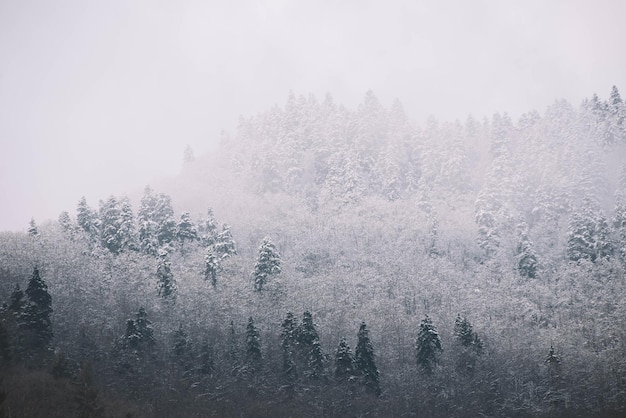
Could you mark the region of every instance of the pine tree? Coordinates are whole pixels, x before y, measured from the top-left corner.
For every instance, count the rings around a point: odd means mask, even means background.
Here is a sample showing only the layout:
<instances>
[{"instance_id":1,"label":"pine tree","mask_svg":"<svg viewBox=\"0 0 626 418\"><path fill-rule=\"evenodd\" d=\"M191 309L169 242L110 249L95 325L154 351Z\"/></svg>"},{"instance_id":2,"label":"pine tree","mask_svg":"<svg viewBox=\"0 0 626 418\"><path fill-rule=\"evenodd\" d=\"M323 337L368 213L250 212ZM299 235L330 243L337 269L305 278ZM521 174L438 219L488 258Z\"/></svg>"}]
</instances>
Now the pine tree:
<instances>
[{"instance_id":1,"label":"pine tree","mask_svg":"<svg viewBox=\"0 0 626 418\"><path fill-rule=\"evenodd\" d=\"M121 246L119 231L121 227L121 221L120 210L116 196L111 195L105 202L101 202L100 213L100 228L101 232L100 236L102 246L108 249L111 253L116 254L120 252L122 245Z\"/></svg>"},{"instance_id":2,"label":"pine tree","mask_svg":"<svg viewBox=\"0 0 626 418\"><path fill-rule=\"evenodd\" d=\"M21 317L25 304L24 297L24 293L20 288L19 284L16 284L14 290L10 296L8 308L11 313L17 318Z\"/></svg>"},{"instance_id":3,"label":"pine tree","mask_svg":"<svg viewBox=\"0 0 626 418\"><path fill-rule=\"evenodd\" d=\"M369 335L365 322L362 322L358 332L358 342L355 350L354 363L354 371L361 376L366 389L369 392L379 396L381 392L379 385L379 373L375 363L375 359L374 350L370 340Z\"/></svg>"},{"instance_id":4,"label":"pine tree","mask_svg":"<svg viewBox=\"0 0 626 418\"><path fill-rule=\"evenodd\" d=\"M183 212L180 217L179 221L176 228L176 238L181 244L182 247L186 241L193 242L198 240L198 232L196 226L194 225L188 212Z\"/></svg>"},{"instance_id":5,"label":"pine tree","mask_svg":"<svg viewBox=\"0 0 626 418\"><path fill-rule=\"evenodd\" d=\"M295 351L298 343L297 338L297 327L294 315L289 311L281 324L281 346L283 354L283 371L286 376L291 377L295 377L297 374L296 361L295 362L296 355Z\"/></svg>"},{"instance_id":6,"label":"pine tree","mask_svg":"<svg viewBox=\"0 0 626 418\"><path fill-rule=\"evenodd\" d=\"M254 271L254 284L255 290L260 291L262 290L267 281L270 276L277 274L281 272L281 261L280 256L275 246L272 242L269 237L265 237L260 245L258 252L258 257Z\"/></svg>"},{"instance_id":7,"label":"pine tree","mask_svg":"<svg viewBox=\"0 0 626 418\"><path fill-rule=\"evenodd\" d=\"M525 223L521 223L518 228L517 263L517 269L522 277L533 279L537 277L537 260L533 245L528 236L528 229Z\"/></svg>"},{"instance_id":8,"label":"pine tree","mask_svg":"<svg viewBox=\"0 0 626 418\"><path fill-rule=\"evenodd\" d=\"M137 243L135 219L132 208L132 206L128 198L124 197L119 202L119 227L117 233L116 241L119 243L120 251L129 250L137 250Z\"/></svg>"},{"instance_id":9,"label":"pine tree","mask_svg":"<svg viewBox=\"0 0 626 418\"><path fill-rule=\"evenodd\" d=\"M574 212L571 216L568 228L567 247L566 249L568 258L573 261L584 259L595 261L596 252L595 249L596 245L595 240L595 225L593 219L586 215L586 212Z\"/></svg>"},{"instance_id":10,"label":"pine tree","mask_svg":"<svg viewBox=\"0 0 626 418\"><path fill-rule=\"evenodd\" d=\"M318 333L314 324L312 314L308 311L304 311L302 322L296 330L296 338L303 364L304 374L311 378L316 378L320 377L323 370L323 356Z\"/></svg>"},{"instance_id":11,"label":"pine tree","mask_svg":"<svg viewBox=\"0 0 626 418\"><path fill-rule=\"evenodd\" d=\"M458 314L455 322L453 334L459 346L459 350L457 364L457 370L464 373L471 374L474 372L477 358L482 352L483 347L483 343L475 332L467 319Z\"/></svg>"},{"instance_id":12,"label":"pine tree","mask_svg":"<svg viewBox=\"0 0 626 418\"><path fill-rule=\"evenodd\" d=\"M177 288L174 276L171 270L171 262L169 261L167 252L162 250L159 256L156 275L157 275L157 285L158 295L166 299L175 299L176 296Z\"/></svg>"},{"instance_id":13,"label":"pine tree","mask_svg":"<svg viewBox=\"0 0 626 418\"><path fill-rule=\"evenodd\" d=\"M215 249L216 254L221 258L226 258L237 254L235 242L231 233L230 228L227 224L223 224L222 228L222 232L218 234L216 238Z\"/></svg>"},{"instance_id":14,"label":"pine tree","mask_svg":"<svg viewBox=\"0 0 626 418\"><path fill-rule=\"evenodd\" d=\"M48 291L48 287L40 275L38 268L35 268L27 288L25 292L28 300L23 313L21 326L27 333L28 346L31 348L48 348L53 336L51 317L53 311L52 306L52 299Z\"/></svg>"},{"instance_id":15,"label":"pine tree","mask_svg":"<svg viewBox=\"0 0 626 418\"><path fill-rule=\"evenodd\" d=\"M158 226L157 233L157 238L160 245L168 244L172 242L176 239L176 222L174 218L174 212L172 207L171 198L165 194L161 193L156 196L155 219Z\"/></svg>"},{"instance_id":16,"label":"pine tree","mask_svg":"<svg viewBox=\"0 0 626 418\"><path fill-rule=\"evenodd\" d=\"M29 236L33 237L37 237L39 234L38 228L34 219L35 218L31 218L27 232Z\"/></svg>"},{"instance_id":17,"label":"pine tree","mask_svg":"<svg viewBox=\"0 0 626 418\"><path fill-rule=\"evenodd\" d=\"M157 204L156 201L156 197L149 186L145 188L143 197L142 197L138 213L138 225L139 245L143 252L150 255L157 255L159 244L158 237L157 237L159 226L155 213Z\"/></svg>"},{"instance_id":18,"label":"pine tree","mask_svg":"<svg viewBox=\"0 0 626 418\"><path fill-rule=\"evenodd\" d=\"M63 211L59 216L58 221L59 224L64 233L72 233L74 230L74 226L71 219L69 214L67 211Z\"/></svg>"},{"instance_id":19,"label":"pine tree","mask_svg":"<svg viewBox=\"0 0 626 418\"><path fill-rule=\"evenodd\" d=\"M99 224L100 222L95 211L89 207L86 200L84 195L80 200L77 207L77 222L80 228L87 233L87 235L94 243L98 240L100 232L99 231Z\"/></svg>"},{"instance_id":20,"label":"pine tree","mask_svg":"<svg viewBox=\"0 0 626 418\"><path fill-rule=\"evenodd\" d=\"M259 332L255 325L252 317L250 317L247 324L246 333L246 362L249 370L253 371L257 370L260 366L261 358L262 358L261 351L261 346L260 341Z\"/></svg>"},{"instance_id":21,"label":"pine tree","mask_svg":"<svg viewBox=\"0 0 626 418\"><path fill-rule=\"evenodd\" d=\"M436 328L432 323L430 318L427 314L421 323L416 340L416 357L417 365L428 375L432 374L437 363L439 354L443 351L440 338Z\"/></svg>"},{"instance_id":22,"label":"pine tree","mask_svg":"<svg viewBox=\"0 0 626 418\"><path fill-rule=\"evenodd\" d=\"M347 379L354 375L354 360L350 346L346 342L345 338L342 338L338 346L335 356L335 370L334 374L336 378L342 380Z\"/></svg>"},{"instance_id":23,"label":"pine tree","mask_svg":"<svg viewBox=\"0 0 626 418\"><path fill-rule=\"evenodd\" d=\"M215 245L219 234L217 221L215 219L212 208L207 209L207 218L199 223L198 232L203 245L207 247Z\"/></svg>"},{"instance_id":24,"label":"pine tree","mask_svg":"<svg viewBox=\"0 0 626 418\"><path fill-rule=\"evenodd\" d=\"M205 265L204 276L205 280L209 281L215 289L217 282L217 274L220 268L219 260L214 251L213 247L208 247L205 257Z\"/></svg>"},{"instance_id":25,"label":"pine tree","mask_svg":"<svg viewBox=\"0 0 626 418\"><path fill-rule=\"evenodd\" d=\"M594 241L595 249L595 260L608 259L613 256L614 250L614 245L612 237L612 232L608 224L608 222L604 214L600 213L596 220L595 237Z\"/></svg>"}]
</instances>

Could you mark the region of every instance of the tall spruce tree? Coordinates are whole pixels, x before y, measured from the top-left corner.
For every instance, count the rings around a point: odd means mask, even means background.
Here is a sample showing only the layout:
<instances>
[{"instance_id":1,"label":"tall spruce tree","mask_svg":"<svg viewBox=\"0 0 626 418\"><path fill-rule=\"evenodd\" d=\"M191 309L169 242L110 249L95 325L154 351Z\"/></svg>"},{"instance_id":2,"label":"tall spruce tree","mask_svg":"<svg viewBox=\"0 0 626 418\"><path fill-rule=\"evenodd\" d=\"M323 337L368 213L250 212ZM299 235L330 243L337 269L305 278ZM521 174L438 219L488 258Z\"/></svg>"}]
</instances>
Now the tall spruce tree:
<instances>
[{"instance_id":1,"label":"tall spruce tree","mask_svg":"<svg viewBox=\"0 0 626 418\"><path fill-rule=\"evenodd\" d=\"M177 286L171 268L171 263L167 252L161 249L160 251L156 274L157 278L157 287L158 295L165 299L175 299L177 290Z\"/></svg>"},{"instance_id":2,"label":"tall spruce tree","mask_svg":"<svg viewBox=\"0 0 626 418\"><path fill-rule=\"evenodd\" d=\"M429 316L427 314L422 322L421 322L416 340L416 357L417 365L428 375L432 374L438 362L438 358L442 350L441 340L438 333Z\"/></svg>"},{"instance_id":3,"label":"tall spruce tree","mask_svg":"<svg viewBox=\"0 0 626 418\"><path fill-rule=\"evenodd\" d=\"M156 210L156 197L151 189L148 185L144 190L144 194L141 200L138 215L138 232L139 246L144 253L151 255L157 255L159 244L157 235L159 226L155 212Z\"/></svg>"},{"instance_id":4,"label":"tall spruce tree","mask_svg":"<svg viewBox=\"0 0 626 418\"><path fill-rule=\"evenodd\" d=\"M260 363L262 358L261 347L259 332L257 328L254 324L253 318L250 317L247 324L246 331L246 363L249 370L254 372L256 370L260 367Z\"/></svg>"},{"instance_id":5,"label":"tall spruce tree","mask_svg":"<svg viewBox=\"0 0 626 418\"><path fill-rule=\"evenodd\" d=\"M93 242L97 242L99 238L99 226L100 222L96 213L87 203L86 198L83 196L80 200L77 207L77 222L79 226L87 235Z\"/></svg>"},{"instance_id":6,"label":"tall spruce tree","mask_svg":"<svg viewBox=\"0 0 626 418\"><path fill-rule=\"evenodd\" d=\"M269 237L265 237L262 242L259 248L257 261L254 270L254 287L256 291L261 291L267 282L269 277L281 272L281 262L280 255Z\"/></svg>"},{"instance_id":7,"label":"tall spruce tree","mask_svg":"<svg viewBox=\"0 0 626 418\"><path fill-rule=\"evenodd\" d=\"M321 376L323 369L323 356L319 339L319 336L310 311L304 311L302 322L298 327L296 332L296 336L302 361L302 366L304 374L311 378L317 378Z\"/></svg>"},{"instance_id":8,"label":"tall spruce tree","mask_svg":"<svg viewBox=\"0 0 626 418\"><path fill-rule=\"evenodd\" d=\"M121 227L121 213L117 198L112 195L104 202L101 202L100 213L100 226L101 232L100 236L102 246L114 254L118 254L122 248L119 231Z\"/></svg>"},{"instance_id":9,"label":"tall spruce tree","mask_svg":"<svg viewBox=\"0 0 626 418\"><path fill-rule=\"evenodd\" d=\"M215 218L212 208L208 208L207 213L207 217L199 223L198 232L200 238L203 245L208 247L216 244L219 233L218 228L218 224Z\"/></svg>"},{"instance_id":10,"label":"tall spruce tree","mask_svg":"<svg viewBox=\"0 0 626 418\"><path fill-rule=\"evenodd\" d=\"M354 360L352 352L350 347L346 342L345 338L342 338L339 344L335 354L335 370L334 374L337 379L342 380L348 379L354 375Z\"/></svg>"},{"instance_id":11,"label":"tall spruce tree","mask_svg":"<svg viewBox=\"0 0 626 418\"><path fill-rule=\"evenodd\" d=\"M522 277L531 278L533 279L537 277L537 258L535 253L533 244L528 236L528 228L525 223L521 223L518 227L517 263L517 269Z\"/></svg>"},{"instance_id":12,"label":"tall spruce tree","mask_svg":"<svg viewBox=\"0 0 626 418\"><path fill-rule=\"evenodd\" d=\"M375 361L374 350L369 337L369 333L365 322L362 322L358 332L358 342L355 350L354 363L354 371L361 376L364 385L367 391L378 396L381 394L379 383L379 373Z\"/></svg>"},{"instance_id":13,"label":"tall spruce tree","mask_svg":"<svg viewBox=\"0 0 626 418\"><path fill-rule=\"evenodd\" d=\"M474 332L471 324L466 318L458 314L455 320L454 330L453 331L455 340L458 344L457 370L463 373L471 375L474 371L477 359L477 358L482 352L483 344L478 335Z\"/></svg>"},{"instance_id":14,"label":"tall spruce tree","mask_svg":"<svg viewBox=\"0 0 626 418\"><path fill-rule=\"evenodd\" d=\"M26 339L28 348L48 348L53 337L51 315L53 311L52 306L52 299L48 291L48 287L40 275L39 269L35 268L26 290L27 302L22 315L21 327L26 331Z\"/></svg>"},{"instance_id":15,"label":"tall spruce tree","mask_svg":"<svg viewBox=\"0 0 626 418\"><path fill-rule=\"evenodd\" d=\"M231 232L229 225L223 223L222 227L222 231L217 235L215 243L215 251L219 258L226 258L237 254L236 245Z\"/></svg>"},{"instance_id":16,"label":"tall spruce tree","mask_svg":"<svg viewBox=\"0 0 626 418\"><path fill-rule=\"evenodd\" d=\"M220 268L219 260L212 246L208 246L205 258L205 263L204 276L205 280L209 281L215 289L217 282L217 275Z\"/></svg>"},{"instance_id":17,"label":"tall spruce tree","mask_svg":"<svg viewBox=\"0 0 626 418\"><path fill-rule=\"evenodd\" d=\"M288 377L293 377L297 376L296 359L296 351L298 342L297 339L297 325L294 316L291 312L288 312L285 318L281 324L281 345L283 357L283 373Z\"/></svg>"},{"instance_id":18,"label":"tall spruce tree","mask_svg":"<svg viewBox=\"0 0 626 418\"><path fill-rule=\"evenodd\" d=\"M184 246L185 242L193 242L198 240L198 233L197 229L195 225L191 219L189 212L183 212L180 217L180 219L176 227L176 239L180 242L181 246Z\"/></svg>"},{"instance_id":19,"label":"tall spruce tree","mask_svg":"<svg viewBox=\"0 0 626 418\"><path fill-rule=\"evenodd\" d=\"M31 218L30 223L29 221L29 226L27 230L28 235L32 237L36 237L39 235L39 231L36 223L34 219L35 218Z\"/></svg>"}]
</instances>

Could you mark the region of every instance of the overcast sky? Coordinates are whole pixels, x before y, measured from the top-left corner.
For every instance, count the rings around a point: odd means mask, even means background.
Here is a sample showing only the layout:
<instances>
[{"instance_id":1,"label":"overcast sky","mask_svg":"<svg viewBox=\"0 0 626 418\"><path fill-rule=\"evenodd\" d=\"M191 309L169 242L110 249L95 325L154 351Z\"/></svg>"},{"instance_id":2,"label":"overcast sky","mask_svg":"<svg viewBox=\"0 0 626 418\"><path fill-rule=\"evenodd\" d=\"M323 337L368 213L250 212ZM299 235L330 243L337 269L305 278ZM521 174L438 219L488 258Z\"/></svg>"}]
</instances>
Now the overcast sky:
<instances>
[{"instance_id":1,"label":"overcast sky","mask_svg":"<svg viewBox=\"0 0 626 418\"><path fill-rule=\"evenodd\" d=\"M626 93L626 56L624 52L626 1L474 1L364 1L172 1L0 0L0 230L25 230L32 215L39 223L66 210L73 214L78 200L84 194L93 208L101 198L142 187L156 177L174 175L180 168L186 143L199 154L214 147L222 129L232 132L239 115L251 115L276 103L284 103L290 90L298 94L314 93L321 98L329 91L337 101L354 107L371 88L385 106L399 97L410 117L422 122L430 113L440 119L464 119L469 114L480 117L504 110L515 116L532 109L542 110L557 98L566 98L575 105L595 92L606 99L614 83Z\"/></svg>"}]
</instances>

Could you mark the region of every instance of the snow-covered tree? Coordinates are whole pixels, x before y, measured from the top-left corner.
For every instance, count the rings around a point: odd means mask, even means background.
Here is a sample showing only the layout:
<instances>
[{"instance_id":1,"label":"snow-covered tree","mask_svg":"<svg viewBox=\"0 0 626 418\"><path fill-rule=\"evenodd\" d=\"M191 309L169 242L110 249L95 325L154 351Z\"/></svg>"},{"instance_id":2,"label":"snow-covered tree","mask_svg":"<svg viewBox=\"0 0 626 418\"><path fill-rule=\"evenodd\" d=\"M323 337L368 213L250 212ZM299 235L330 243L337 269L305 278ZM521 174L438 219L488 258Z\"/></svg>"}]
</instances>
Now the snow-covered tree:
<instances>
[{"instance_id":1,"label":"snow-covered tree","mask_svg":"<svg viewBox=\"0 0 626 418\"><path fill-rule=\"evenodd\" d=\"M131 250L137 250L137 243L135 219L131 203L127 197L125 197L119 200L119 228L118 228L116 241L119 243L120 251Z\"/></svg>"},{"instance_id":2,"label":"snow-covered tree","mask_svg":"<svg viewBox=\"0 0 626 418\"><path fill-rule=\"evenodd\" d=\"M306 376L312 378L319 378L323 369L323 355L320 344L319 337L316 327L313 321L313 317L310 311L304 311L301 324L297 327L296 337L303 364L303 371Z\"/></svg>"},{"instance_id":3,"label":"snow-covered tree","mask_svg":"<svg viewBox=\"0 0 626 418\"><path fill-rule=\"evenodd\" d=\"M589 211L577 211L572 213L569 222L567 234L567 247L566 249L568 258L573 261L577 261L583 259L594 261L596 256L595 229L595 222Z\"/></svg>"},{"instance_id":4,"label":"snow-covered tree","mask_svg":"<svg viewBox=\"0 0 626 418\"><path fill-rule=\"evenodd\" d=\"M517 261L517 269L522 277L531 278L537 278L537 267L538 263L533 244L528 236L528 229L525 223L521 223L518 227Z\"/></svg>"},{"instance_id":5,"label":"snow-covered tree","mask_svg":"<svg viewBox=\"0 0 626 418\"><path fill-rule=\"evenodd\" d=\"M373 347L369 337L369 332L365 323L366 322L361 322L357 337L358 335L358 340L355 351L354 362L354 371L361 376L364 385L367 391L376 395L379 396L381 392L379 384L379 373L375 361L375 356Z\"/></svg>"},{"instance_id":6,"label":"snow-covered tree","mask_svg":"<svg viewBox=\"0 0 626 418\"><path fill-rule=\"evenodd\" d=\"M595 260L607 259L613 256L614 252L614 245L612 236L612 232L610 228L607 220L603 213L599 213L596 219L594 244L595 244Z\"/></svg>"},{"instance_id":7,"label":"snow-covered tree","mask_svg":"<svg viewBox=\"0 0 626 418\"><path fill-rule=\"evenodd\" d=\"M62 231L66 233L70 233L74 232L74 226L72 222L71 218L68 212L66 211L62 211L58 218L58 222L61 227Z\"/></svg>"},{"instance_id":8,"label":"snow-covered tree","mask_svg":"<svg viewBox=\"0 0 626 418\"><path fill-rule=\"evenodd\" d=\"M205 255L205 259L204 278L211 283L214 288L217 283L217 275L220 268L219 260L212 246L208 247Z\"/></svg>"},{"instance_id":9,"label":"snow-covered tree","mask_svg":"<svg viewBox=\"0 0 626 418\"><path fill-rule=\"evenodd\" d=\"M216 244L219 233L218 228L218 224L215 218L212 208L207 209L207 217L199 222L198 230L198 234L203 245L208 247Z\"/></svg>"},{"instance_id":10,"label":"snow-covered tree","mask_svg":"<svg viewBox=\"0 0 626 418\"><path fill-rule=\"evenodd\" d=\"M114 254L118 254L122 248L121 237L119 233L121 226L121 214L118 201L112 194L105 202L101 202L100 211L100 226L101 232L100 236L102 246Z\"/></svg>"},{"instance_id":11,"label":"snow-covered tree","mask_svg":"<svg viewBox=\"0 0 626 418\"><path fill-rule=\"evenodd\" d=\"M427 314L420 325L416 339L416 359L418 367L424 371L428 375L432 374L438 362L438 358L442 350L441 340L436 328Z\"/></svg>"},{"instance_id":12,"label":"snow-covered tree","mask_svg":"<svg viewBox=\"0 0 626 418\"><path fill-rule=\"evenodd\" d=\"M86 200L84 196L80 200L77 207L77 222L80 228L85 231L92 241L96 241L99 237L99 226L100 222L95 211L89 207Z\"/></svg>"},{"instance_id":13,"label":"snow-covered tree","mask_svg":"<svg viewBox=\"0 0 626 418\"><path fill-rule=\"evenodd\" d=\"M283 372L288 377L293 377L297 376L296 359L296 351L298 342L297 339L297 325L294 316L291 312L288 312L285 318L281 324L281 345L283 357Z\"/></svg>"},{"instance_id":14,"label":"snow-covered tree","mask_svg":"<svg viewBox=\"0 0 626 418\"><path fill-rule=\"evenodd\" d=\"M249 370L254 371L260 367L261 357L262 359L261 346L259 332L255 325L252 317L250 317L246 328L246 363Z\"/></svg>"},{"instance_id":15,"label":"snow-covered tree","mask_svg":"<svg viewBox=\"0 0 626 418\"><path fill-rule=\"evenodd\" d=\"M181 243L181 247L186 241L190 242L198 241L198 233L197 229L192 220L188 212L183 212L180 217L179 221L176 228L176 236L177 240Z\"/></svg>"},{"instance_id":16,"label":"snow-covered tree","mask_svg":"<svg viewBox=\"0 0 626 418\"><path fill-rule=\"evenodd\" d=\"M38 236L39 235L39 231L35 221L34 218L31 218L27 232L29 236L34 237Z\"/></svg>"},{"instance_id":17,"label":"snow-covered tree","mask_svg":"<svg viewBox=\"0 0 626 418\"><path fill-rule=\"evenodd\" d=\"M261 291L269 278L269 277L281 273L281 259L277 249L269 237L265 237L262 242L259 248L257 261L255 265L253 276L254 276L254 287L256 291Z\"/></svg>"},{"instance_id":18,"label":"snow-covered tree","mask_svg":"<svg viewBox=\"0 0 626 418\"><path fill-rule=\"evenodd\" d=\"M163 250L160 251L156 274L157 276L157 287L158 295L165 299L176 299L177 286L171 268L171 263L167 252Z\"/></svg>"},{"instance_id":19,"label":"snow-covered tree","mask_svg":"<svg viewBox=\"0 0 626 418\"><path fill-rule=\"evenodd\" d=\"M339 344L335 354L335 370L334 374L336 378L340 380L344 380L349 378L354 375L354 360L351 348L346 342L345 338L342 338Z\"/></svg>"},{"instance_id":20,"label":"snow-covered tree","mask_svg":"<svg viewBox=\"0 0 626 418\"><path fill-rule=\"evenodd\" d=\"M138 225L139 243L140 247L144 253L152 255L157 255L159 246L158 235L159 224L155 212L157 203L156 202L156 197L150 187L146 187L140 203L138 214Z\"/></svg>"},{"instance_id":21,"label":"snow-covered tree","mask_svg":"<svg viewBox=\"0 0 626 418\"><path fill-rule=\"evenodd\" d=\"M15 316L19 318L22 314L23 310L25 306L24 294L19 285L20 284L16 284L14 289L10 296L9 301L8 310Z\"/></svg>"},{"instance_id":22,"label":"snow-covered tree","mask_svg":"<svg viewBox=\"0 0 626 418\"><path fill-rule=\"evenodd\" d=\"M52 306L52 299L48 291L47 285L41 277L38 268L35 268L26 290L27 302L22 315L21 327L24 329L27 335L27 346L30 348L44 348L48 347L53 337L51 316L53 311Z\"/></svg>"},{"instance_id":23,"label":"snow-covered tree","mask_svg":"<svg viewBox=\"0 0 626 418\"><path fill-rule=\"evenodd\" d=\"M219 258L226 258L237 254L235 242L231 233L229 225L223 223L222 227L222 231L217 235L215 245L215 251Z\"/></svg>"}]
</instances>

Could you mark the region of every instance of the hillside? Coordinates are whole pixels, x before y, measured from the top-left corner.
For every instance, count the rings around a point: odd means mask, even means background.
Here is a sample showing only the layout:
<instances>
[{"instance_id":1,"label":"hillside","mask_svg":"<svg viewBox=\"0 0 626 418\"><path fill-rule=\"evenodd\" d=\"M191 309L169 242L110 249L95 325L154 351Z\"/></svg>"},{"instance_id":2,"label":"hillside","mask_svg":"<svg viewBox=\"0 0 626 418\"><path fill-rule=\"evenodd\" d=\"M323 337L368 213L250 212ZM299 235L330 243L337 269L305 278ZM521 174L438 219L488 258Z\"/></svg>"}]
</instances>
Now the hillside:
<instances>
[{"instance_id":1,"label":"hillside","mask_svg":"<svg viewBox=\"0 0 626 418\"><path fill-rule=\"evenodd\" d=\"M348 109L331 99L290 95L284 105L241 120L236 133L224 133L219 150L187 161L179 176L151 185L137 201L114 195L94 209L84 200L54 221L31 225L27 233L0 233L0 300L6 301L1 314L0 350L2 354L4 413L33 417L59 404L59 416L125 416L266 416L618 416L626 412L626 282L626 108L615 86L606 100L593 96L578 107L560 100L541 113L532 110L514 122L505 112L488 119L444 122L430 118L424 127L415 125L397 100L386 109L370 91L356 109ZM30 407L23 402L31 393L24 381L55 379L63 383ZM71 400L63 400L68 391L76 391Z\"/></svg>"}]
</instances>

